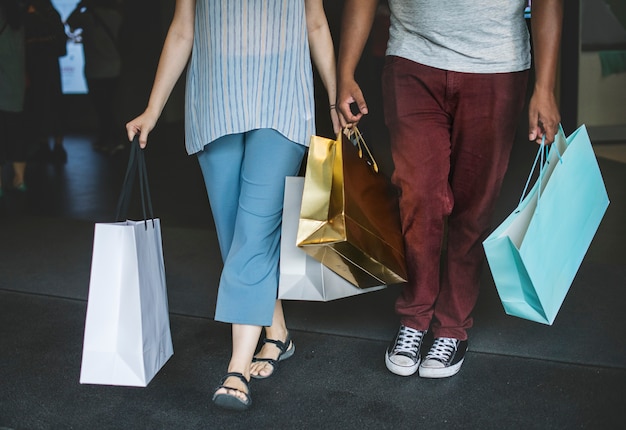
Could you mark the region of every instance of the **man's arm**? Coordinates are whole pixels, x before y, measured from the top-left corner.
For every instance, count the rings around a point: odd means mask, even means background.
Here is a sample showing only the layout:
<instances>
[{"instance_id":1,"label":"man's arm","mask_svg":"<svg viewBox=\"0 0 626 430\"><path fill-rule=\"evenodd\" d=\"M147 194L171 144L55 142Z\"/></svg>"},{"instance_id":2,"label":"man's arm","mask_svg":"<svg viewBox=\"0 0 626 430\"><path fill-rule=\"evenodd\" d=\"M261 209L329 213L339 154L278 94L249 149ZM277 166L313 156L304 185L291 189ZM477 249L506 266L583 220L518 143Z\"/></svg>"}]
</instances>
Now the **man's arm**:
<instances>
[{"instance_id":1,"label":"man's arm","mask_svg":"<svg viewBox=\"0 0 626 430\"><path fill-rule=\"evenodd\" d=\"M364 114L368 113L367 105L360 88L354 78L355 71L368 38L373 22L378 2L377 0L346 0L342 17L342 26L338 62L338 88L337 107L347 124L356 124ZM359 112L355 116L350 109L350 104L356 102Z\"/></svg>"},{"instance_id":2,"label":"man's arm","mask_svg":"<svg viewBox=\"0 0 626 430\"><path fill-rule=\"evenodd\" d=\"M552 143L559 127L560 115L555 96L556 75L557 71L561 38L563 10L563 0L534 0L532 6L531 29L532 29L535 73L536 80L529 106L529 140L541 143L544 133L546 143Z\"/></svg>"}]
</instances>

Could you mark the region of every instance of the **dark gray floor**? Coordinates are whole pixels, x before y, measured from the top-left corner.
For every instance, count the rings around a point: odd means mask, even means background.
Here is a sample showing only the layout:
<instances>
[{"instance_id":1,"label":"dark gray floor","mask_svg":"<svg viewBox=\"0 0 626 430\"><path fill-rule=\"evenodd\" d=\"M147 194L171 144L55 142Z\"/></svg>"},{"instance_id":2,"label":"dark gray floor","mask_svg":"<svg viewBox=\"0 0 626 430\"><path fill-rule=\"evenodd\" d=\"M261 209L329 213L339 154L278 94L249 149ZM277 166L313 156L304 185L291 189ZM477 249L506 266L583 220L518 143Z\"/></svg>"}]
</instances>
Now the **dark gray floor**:
<instances>
[{"instance_id":1,"label":"dark gray floor","mask_svg":"<svg viewBox=\"0 0 626 430\"><path fill-rule=\"evenodd\" d=\"M78 384L95 221L111 221L126 162L125 155L111 158L92 152L89 136L70 135L66 140L70 160L62 167L34 161L28 167L28 195L7 194L0 220L0 429L56 429L335 428L455 428L518 429L622 428L626 412L626 345L624 341L626 285L626 204L626 165L605 158L599 160L612 203L553 326L545 326L505 315L487 269L484 275L466 362L458 375L445 381L393 376L384 367L383 352L397 325L392 306L398 287L329 303L288 302L284 305L298 352L268 381L252 381L253 409L240 415L219 411L210 404L211 392L226 368L230 346L228 326L212 321L220 262L215 233L196 161L184 153L180 125L161 126L146 154L156 215L161 217L174 349L174 355L146 389ZM517 203L535 149L522 140L516 146L495 217L498 223Z\"/></svg>"}]
</instances>

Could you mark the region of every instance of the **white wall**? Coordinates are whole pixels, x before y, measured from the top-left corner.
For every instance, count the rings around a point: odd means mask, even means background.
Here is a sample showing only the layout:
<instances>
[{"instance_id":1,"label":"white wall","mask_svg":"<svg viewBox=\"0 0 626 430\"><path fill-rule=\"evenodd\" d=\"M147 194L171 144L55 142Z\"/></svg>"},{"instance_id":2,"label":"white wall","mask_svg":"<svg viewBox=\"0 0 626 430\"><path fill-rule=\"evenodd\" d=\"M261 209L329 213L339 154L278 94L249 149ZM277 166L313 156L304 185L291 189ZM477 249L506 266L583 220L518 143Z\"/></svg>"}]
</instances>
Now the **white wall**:
<instances>
[{"instance_id":1,"label":"white wall","mask_svg":"<svg viewBox=\"0 0 626 430\"><path fill-rule=\"evenodd\" d=\"M593 138L595 133L596 140L621 140L626 139L626 73L615 74L602 77L600 60L598 52L581 52L579 66L578 123L587 125Z\"/></svg>"},{"instance_id":2,"label":"white wall","mask_svg":"<svg viewBox=\"0 0 626 430\"><path fill-rule=\"evenodd\" d=\"M610 7L613 2L607 0L581 0L581 50L579 58L578 105L578 123L587 125L592 140L626 140L626 76L624 72L603 77L602 74L599 50L623 50L626 42L626 31Z\"/></svg>"}]
</instances>

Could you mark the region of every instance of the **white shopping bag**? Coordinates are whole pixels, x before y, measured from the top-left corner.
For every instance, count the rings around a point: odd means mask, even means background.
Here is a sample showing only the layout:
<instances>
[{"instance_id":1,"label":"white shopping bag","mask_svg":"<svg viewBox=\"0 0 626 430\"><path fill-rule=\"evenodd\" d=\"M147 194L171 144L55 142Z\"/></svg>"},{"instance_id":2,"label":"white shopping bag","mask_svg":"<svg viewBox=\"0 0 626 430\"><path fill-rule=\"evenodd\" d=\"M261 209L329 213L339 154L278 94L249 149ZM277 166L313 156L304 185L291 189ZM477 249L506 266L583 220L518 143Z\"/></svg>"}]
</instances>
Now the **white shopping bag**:
<instances>
[{"instance_id":1,"label":"white shopping bag","mask_svg":"<svg viewBox=\"0 0 626 430\"><path fill-rule=\"evenodd\" d=\"M281 237L280 276L279 281L278 298L284 300L323 301L328 301L384 289L385 285L363 288L359 288L343 278L306 253L296 245L298 228L304 183L304 177L286 177Z\"/></svg>"},{"instance_id":2,"label":"white shopping bag","mask_svg":"<svg viewBox=\"0 0 626 430\"><path fill-rule=\"evenodd\" d=\"M84 338L80 383L145 387L173 354L173 349L170 330L160 223L159 219L149 219L145 221L131 221L112 223L99 223L95 225L94 243Z\"/></svg>"}]
</instances>

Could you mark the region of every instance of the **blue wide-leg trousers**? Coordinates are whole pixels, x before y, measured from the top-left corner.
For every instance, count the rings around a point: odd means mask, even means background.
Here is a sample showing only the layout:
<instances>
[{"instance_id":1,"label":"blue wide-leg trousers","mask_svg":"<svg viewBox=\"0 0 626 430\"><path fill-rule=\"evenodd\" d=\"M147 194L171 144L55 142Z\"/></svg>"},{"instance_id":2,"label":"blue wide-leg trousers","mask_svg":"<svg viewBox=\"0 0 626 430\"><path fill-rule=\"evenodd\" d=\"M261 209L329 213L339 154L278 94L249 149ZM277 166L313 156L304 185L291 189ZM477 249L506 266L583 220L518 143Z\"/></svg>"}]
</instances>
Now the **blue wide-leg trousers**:
<instances>
[{"instance_id":1,"label":"blue wide-leg trousers","mask_svg":"<svg viewBox=\"0 0 626 430\"><path fill-rule=\"evenodd\" d=\"M208 144L198 155L217 231L218 239L224 265L220 280L215 316L215 320L230 323L263 326L271 325L278 287L280 239L285 177L298 174L306 147L291 141L274 129L258 129L243 133L224 136Z\"/></svg>"}]
</instances>

